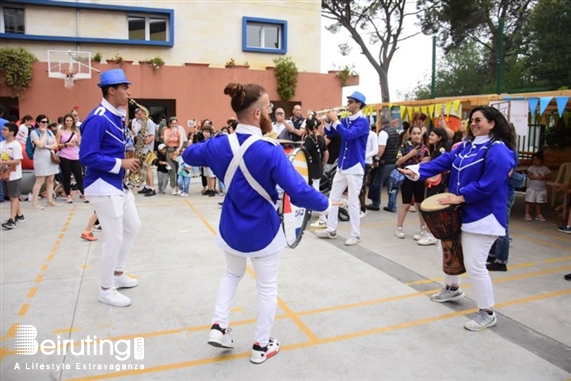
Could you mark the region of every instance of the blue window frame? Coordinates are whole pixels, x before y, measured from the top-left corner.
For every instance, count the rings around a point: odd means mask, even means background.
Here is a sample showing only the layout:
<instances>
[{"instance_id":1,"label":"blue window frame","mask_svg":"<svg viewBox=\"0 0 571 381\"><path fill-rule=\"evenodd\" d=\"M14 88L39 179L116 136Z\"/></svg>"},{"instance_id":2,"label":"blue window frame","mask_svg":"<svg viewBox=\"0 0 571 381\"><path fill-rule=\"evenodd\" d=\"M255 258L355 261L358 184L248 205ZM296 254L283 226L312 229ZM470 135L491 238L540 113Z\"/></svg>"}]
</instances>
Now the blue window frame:
<instances>
[{"instance_id":1,"label":"blue window frame","mask_svg":"<svg viewBox=\"0 0 571 381\"><path fill-rule=\"evenodd\" d=\"M142 18L144 31L137 30L138 24L134 23L134 33L129 27L129 37L125 39L80 37L76 36L57 36L35 35L16 33L0 33L0 39L13 40L45 41L58 42L91 43L123 45L133 45L156 46L170 47L174 46L174 10L170 9L136 7L105 4L83 3L62 1L46 0L3 0L4 6L8 6L12 4L21 6L28 5L48 7L81 9L90 10L99 10L125 13L126 17L125 21L126 25L130 27L133 16Z\"/></svg>"},{"instance_id":2,"label":"blue window frame","mask_svg":"<svg viewBox=\"0 0 571 381\"><path fill-rule=\"evenodd\" d=\"M242 50L246 52L255 52L281 54L287 54L287 21L282 20L248 17L243 17L242 22Z\"/></svg>"}]
</instances>

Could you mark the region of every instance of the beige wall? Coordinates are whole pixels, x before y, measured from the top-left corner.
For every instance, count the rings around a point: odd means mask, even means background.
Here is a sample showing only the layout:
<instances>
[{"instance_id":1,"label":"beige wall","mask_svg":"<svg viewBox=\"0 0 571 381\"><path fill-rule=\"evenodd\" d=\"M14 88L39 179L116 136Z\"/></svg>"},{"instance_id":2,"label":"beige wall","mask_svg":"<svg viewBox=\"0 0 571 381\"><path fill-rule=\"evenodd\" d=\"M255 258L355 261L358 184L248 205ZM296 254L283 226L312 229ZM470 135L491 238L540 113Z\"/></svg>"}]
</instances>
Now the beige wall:
<instances>
[{"instance_id":1,"label":"beige wall","mask_svg":"<svg viewBox=\"0 0 571 381\"><path fill-rule=\"evenodd\" d=\"M260 53L242 52L242 16L287 20L288 24L288 50L286 55L293 58L301 72L320 72L320 42L321 36L320 1L311 2L292 0L238 2L230 1L155 1L136 2L132 0L107 1L93 1L81 0L79 2L175 9L175 44L173 48L96 44L42 43L21 41L15 42L3 41L3 45L22 46L33 52L42 62L47 59L47 50L87 50L94 54L98 52L102 54L104 59L110 59L118 54L127 60L138 61L160 56L170 65L181 65L186 62L208 63L213 67L223 67L232 57L238 65L247 62L253 68L263 68L274 65L272 60L282 55ZM26 6L26 31L30 34L76 36L76 10L63 8ZM80 37L126 38L128 33L125 13L88 10L79 10L80 25L78 29Z\"/></svg>"}]
</instances>

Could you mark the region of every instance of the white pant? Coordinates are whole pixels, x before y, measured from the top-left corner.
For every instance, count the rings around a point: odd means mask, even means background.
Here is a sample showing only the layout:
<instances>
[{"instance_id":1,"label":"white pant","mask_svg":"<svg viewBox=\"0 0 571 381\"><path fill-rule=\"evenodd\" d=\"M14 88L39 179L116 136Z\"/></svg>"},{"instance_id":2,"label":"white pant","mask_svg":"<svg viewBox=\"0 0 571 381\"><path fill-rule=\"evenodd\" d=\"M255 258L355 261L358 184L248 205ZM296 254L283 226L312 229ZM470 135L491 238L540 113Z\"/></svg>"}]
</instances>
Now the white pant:
<instances>
[{"instance_id":1,"label":"white pant","mask_svg":"<svg viewBox=\"0 0 571 381\"><path fill-rule=\"evenodd\" d=\"M329 198L333 201L340 201L346 188L348 187L348 196L349 212L351 227L351 237L360 237L360 205L359 196L363 181L363 175L344 174L339 169L335 175L333 180L332 187ZM327 219L327 230L332 232L336 231L338 223L338 206L332 206Z\"/></svg>"},{"instance_id":2,"label":"white pant","mask_svg":"<svg viewBox=\"0 0 571 381\"><path fill-rule=\"evenodd\" d=\"M464 264L475 291L477 305L479 309L491 308L495 304L492 283L486 265L486 260L490 249L498 236L475 234L462 231L461 241L462 241ZM447 285L454 284L460 285L460 277L445 274L444 280Z\"/></svg>"},{"instance_id":3,"label":"white pant","mask_svg":"<svg viewBox=\"0 0 571 381\"><path fill-rule=\"evenodd\" d=\"M96 213L102 228L101 287L106 288L110 288L114 286L114 272L124 272L127 258L133 246L136 237L141 228L141 224L131 191L127 190L123 195L105 196L90 196L90 202Z\"/></svg>"},{"instance_id":4,"label":"white pant","mask_svg":"<svg viewBox=\"0 0 571 381\"><path fill-rule=\"evenodd\" d=\"M274 324L277 305L277 295L279 252L267 256L250 258L256 274L256 283L258 296L257 317L257 322L255 332L254 339L260 346L265 347L269 343L270 333ZM244 274L246 269L247 258L234 255L226 252L226 269L220 282L218 296L215 308L214 316L212 322L217 323L223 328L227 328L229 323L229 314L233 298L238 285Z\"/></svg>"}]
</instances>

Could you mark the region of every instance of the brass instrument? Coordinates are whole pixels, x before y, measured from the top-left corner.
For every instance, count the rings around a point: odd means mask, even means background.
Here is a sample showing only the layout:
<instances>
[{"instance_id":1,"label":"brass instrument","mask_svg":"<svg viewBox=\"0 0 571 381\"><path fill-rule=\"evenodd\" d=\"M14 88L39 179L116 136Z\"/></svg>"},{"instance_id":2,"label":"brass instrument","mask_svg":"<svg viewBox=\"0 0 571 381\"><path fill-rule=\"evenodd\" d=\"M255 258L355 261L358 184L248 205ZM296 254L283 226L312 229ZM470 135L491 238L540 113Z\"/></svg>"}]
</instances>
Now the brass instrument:
<instances>
[{"instance_id":1,"label":"brass instrument","mask_svg":"<svg viewBox=\"0 0 571 381\"><path fill-rule=\"evenodd\" d=\"M143 184L146 180L147 170L157 158L152 150L144 151L146 145L144 140L147 136L147 124L150 113L148 109L138 103L133 99L129 99L129 103L140 109L143 112L142 125L140 130L134 138L134 145L135 149L133 158L137 159L140 163L140 167L138 172L129 172L128 177L129 183L137 187Z\"/></svg>"},{"instance_id":2,"label":"brass instrument","mask_svg":"<svg viewBox=\"0 0 571 381\"><path fill-rule=\"evenodd\" d=\"M318 111L317 112L317 118L326 123L331 123L331 122L327 117L327 113L331 111L335 111L337 115L341 114L341 117L344 117L348 112L347 108L345 106L341 106L341 107L326 109Z\"/></svg>"}]
</instances>

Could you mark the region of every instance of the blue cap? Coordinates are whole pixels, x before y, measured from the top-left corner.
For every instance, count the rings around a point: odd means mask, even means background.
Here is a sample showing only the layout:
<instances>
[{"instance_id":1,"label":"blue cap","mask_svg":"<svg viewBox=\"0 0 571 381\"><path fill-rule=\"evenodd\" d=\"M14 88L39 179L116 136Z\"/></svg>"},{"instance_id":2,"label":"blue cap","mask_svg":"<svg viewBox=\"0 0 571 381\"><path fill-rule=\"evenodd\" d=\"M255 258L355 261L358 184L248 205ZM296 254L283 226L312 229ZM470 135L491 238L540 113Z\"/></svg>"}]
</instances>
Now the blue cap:
<instances>
[{"instance_id":1,"label":"blue cap","mask_svg":"<svg viewBox=\"0 0 571 381\"><path fill-rule=\"evenodd\" d=\"M356 91L351 94L352 95L347 96L347 98L351 98L361 103L363 105L361 106L366 106L366 97L361 93L357 91Z\"/></svg>"},{"instance_id":2,"label":"blue cap","mask_svg":"<svg viewBox=\"0 0 571 381\"><path fill-rule=\"evenodd\" d=\"M123 70L121 69L111 69L100 74L100 83L97 85L102 88L102 87L121 84L131 84L131 82L127 79Z\"/></svg>"}]
</instances>

